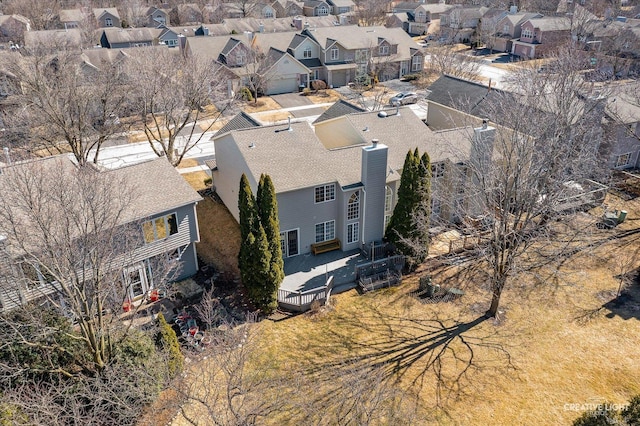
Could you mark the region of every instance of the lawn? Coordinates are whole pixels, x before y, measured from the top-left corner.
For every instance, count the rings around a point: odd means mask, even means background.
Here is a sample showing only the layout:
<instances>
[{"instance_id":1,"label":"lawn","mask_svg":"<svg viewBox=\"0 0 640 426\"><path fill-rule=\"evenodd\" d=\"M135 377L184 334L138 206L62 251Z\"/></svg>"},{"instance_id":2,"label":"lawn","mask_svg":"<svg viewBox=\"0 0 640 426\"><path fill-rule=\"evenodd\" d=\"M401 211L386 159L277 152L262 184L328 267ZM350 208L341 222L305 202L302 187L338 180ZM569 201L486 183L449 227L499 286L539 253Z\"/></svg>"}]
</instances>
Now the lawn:
<instances>
[{"instance_id":1,"label":"lawn","mask_svg":"<svg viewBox=\"0 0 640 426\"><path fill-rule=\"evenodd\" d=\"M467 264L426 269L442 287L461 287L466 293L461 299L447 303L423 304L410 293L417 288L419 275L407 275L400 287L362 295L353 290L332 297L331 306L317 313L301 315L279 322L263 321L253 326L271 369L278 365L283 376L300 373L299 387L314 390L304 395L309 401L327 398L337 401L341 398L332 384L341 382L345 366L372 366L382 368L393 387L418 395L419 424L465 425L508 424L546 425L568 424L580 414L572 405L606 401L623 403L640 391L640 372L637 347L640 340L640 287L637 282L630 287L626 304L617 307L614 301L621 276L636 276L640 265L640 233L635 233L640 217L640 200L623 201L610 198L606 201L612 206L629 211L628 220L613 231L594 231L590 238L601 243L567 258L562 264L521 275L505 292L502 299L503 322L488 321L482 316L489 304L490 294L481 273L471 273ZM210 201L198 206L200 217L204 216L204 209L221 209ZM624 237L608 240L615 232L631 231ZM284 418L273 416L272 424L282 423ZM219 226L212 220L211 230Z\"/></svg>"}]
</instances>

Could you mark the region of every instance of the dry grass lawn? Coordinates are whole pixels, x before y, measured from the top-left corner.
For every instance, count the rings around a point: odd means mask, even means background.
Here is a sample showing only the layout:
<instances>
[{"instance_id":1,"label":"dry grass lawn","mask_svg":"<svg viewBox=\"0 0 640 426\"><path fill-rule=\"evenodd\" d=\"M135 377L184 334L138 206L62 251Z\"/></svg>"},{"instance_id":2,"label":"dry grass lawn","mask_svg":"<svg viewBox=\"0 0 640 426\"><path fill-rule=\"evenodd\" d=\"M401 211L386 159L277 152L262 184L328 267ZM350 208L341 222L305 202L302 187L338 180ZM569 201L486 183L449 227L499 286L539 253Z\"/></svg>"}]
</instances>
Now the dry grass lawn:
<instances>
[{"instance_id":1,"label":"dry grass lawn","mask_svg":"<svg viewBox=\"0 0 640 426\"><path fill-rule=\"evenodd\" d=\"M275 101L269 97L261 97L257 99L257 102L242 102L241 109L250 114L252 113L273 110L279 109L282 107Z\"/></svg>"},{"instance_id":2,"label":"dry grass lawn","mask_svg":"<svg viewBox=\"0 0 640 426\"><path fill-rule=\"evenodd\" d=\"M183 178L191 185L194 190L198 191L206 189L207 187L204 182L210 176L204 171L199 171L195 172L187 173L182 174ZM181 165L182 167L182 162Z\"/></svg>"},{"instance_id":3,"label":"dry grass lawn","mask_svg":"<svg viewBox=\"0 0 640 426\"><path fill-rule=\"evenodd\" d=\"M445 287L461 287L467 294L450 303L424 304L410 294L418 285L418 275L406 276L402 286L364 295L352 290L332 298L332 307L279 322L264 321L256 325L264 354L281 366L281 373L287 376L292 365L305 373L308 381L300 387L313 390L308 396L332 398L321 378L339 377L344 364L383 367L396 386L418 394L421 424L462 425L550 425L569 424L581 413L567 409L567 404L581 404L605 400L621 404L640 391L640 362L637 357L640 338L640 303L617 308L610 303L618 287L620 274L636 274L640 264L640 232L606 242L606 238L618 232L636 229L640 218L640 200L625 202L609 198L609 206L628 210L628 220L613 231L595 231L589 237L603 242L592 249L580 251L559 264L517 277L502 297L503 322L497 323L482 317L491 299L482 275L465 265L442 267L429 271L435 282ZM198 206L200 218L222 218L221 207L208 200ZM201 234L206 227L216 233L226 226L211 220L200 224ZM633 288L640 302L640 289L637 282ZM281 418L273 418L272 424L283 424ZM216 244L203 236L202 244ZM229 255L238 253L235 246Z\"/></svg>"},{"instance_id":4,"label":"dry grass lawn","mask_svg":"<svg viewBox=\"0 0 640 426\"><path fill-rule=\"evenodd\" d=\"M328 103L335 102L341 99L342 97L338 92L332 89L327 89L322 91L317 94L311 94L306 97L313 103L316 104Z\"/></svg>"}]
</instances>

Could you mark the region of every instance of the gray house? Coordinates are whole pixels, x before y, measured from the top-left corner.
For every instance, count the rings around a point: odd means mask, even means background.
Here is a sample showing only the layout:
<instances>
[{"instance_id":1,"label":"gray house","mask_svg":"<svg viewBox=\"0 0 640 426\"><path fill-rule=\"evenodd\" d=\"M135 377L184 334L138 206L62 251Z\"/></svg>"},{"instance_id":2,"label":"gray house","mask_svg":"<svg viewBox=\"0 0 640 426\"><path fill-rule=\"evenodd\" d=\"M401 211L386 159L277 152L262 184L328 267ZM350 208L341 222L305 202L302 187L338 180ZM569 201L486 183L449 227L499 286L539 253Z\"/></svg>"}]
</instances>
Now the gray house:
<instances>
[{"instance_id":1,"label":"gray house","mask_svg":"<svg viewBox=\"0 0 640 426\"><path fill-rule=\"evenodd\" d=\"M118 263L122 268L122 282L128 284L128 296L130 300L142 299L157 284L153 282L153 271L154 259L160 256L174 262L179 262L180 266L172 275L172 279L177 281L195 274L198 268L195 243L199 241L199 232L197 224L196 205L202 198L197 194L165 159L161 158L155 160L97 173L111 174L120 179L124 179L136 193L131 197L132 202L123 213L120 223L124 226L133 226L139 229L139 243L120 256L124 260ZM0 312L11 309L21 304L49 295L53 295L57 292L55 282L47 282L46 274L38 273L40 284L35 289L32 282L29 287L20 285L21 280L15 280L11 286L4 285L0 286ZM66 155L37 160L38 166L44 168L55 168L73 173L78 169ZM11 276L20 276L21 272L16 259L0 255L0 260L4 260L4 274L8 268L12 270ZM0 171L0 194L4 183L14 168L29 167L23 163L3 167ZM11 254L10 232L4 232L0 224L0 249Z\"/></svg>"},{"instance_id":2,"label":"gray house","mask_svg":"<svg viewBox=\"0 0 640 426\"><path fill-rule=\"evenodd\" d=\"M401 171L407 151L417 148L430 154L434 168L434 187L437 194L434 198L434 215L444 217L451 213L445 205L454 205L448 199L448 180L458 163L464 162L469 157L473 129L459 129L442 132L431 131L410 109L400 108L384 114L373 112L355 113L329 118L315 124L315 129L305 122L281 126L255 127L231 130L215 137L216 164L213 170L214 184L219 195L236 219L238 219L237 194L241 174L246 174L254 192L261 173L269 174L273 180L277 195L283 255L287 257L310 252L312 244L335 239L341 240L341 249L346 251L364 246L381 240L396 203Z\"/></svg>"},{"instance_id":3,"label":"gray house","mask_svg":"<svg viewBox=\"0 0 640 426\"><path fill-rule=\"evenodd\" d=\"M156 45L159 44L160 36L164 31L164 29L158 28L139 28L125 29L116 28L112 29L104 29L100 39L100 43L103 48L121 48L140 47Z\"/></svg>"}]
</instances>

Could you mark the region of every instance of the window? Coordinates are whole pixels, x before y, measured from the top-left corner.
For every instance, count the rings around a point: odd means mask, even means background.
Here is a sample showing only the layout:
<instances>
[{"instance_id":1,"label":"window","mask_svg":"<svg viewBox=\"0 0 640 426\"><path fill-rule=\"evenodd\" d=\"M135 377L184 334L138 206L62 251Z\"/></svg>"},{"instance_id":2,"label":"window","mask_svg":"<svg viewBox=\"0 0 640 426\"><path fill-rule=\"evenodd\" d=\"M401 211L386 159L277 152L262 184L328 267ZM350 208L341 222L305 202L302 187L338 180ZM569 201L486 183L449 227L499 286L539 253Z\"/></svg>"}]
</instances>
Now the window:
<instances>
[{"instance_id":1,"label":"window","mask_svg":"<svg viewBox=\"0 0 640 426\"><path fill-rule=\"evenodd\" d=\"M320 203L335 200L335 184L329 184L331 185L326 185L315 188L315 203Z\"/></svg>"},{"instance_id":2,"label":"window","mask_svg":"<svg viewBox=\"0 0 640 426\"><path fill-rule=\"evenodd\" d=\"M616 163L615 167L622 167L626 166L630 164L631 157L631 153L626 153L621 155L617 156Z\"/></svg>"},{"instance_id":3,"label":"window","mask_svg":"<svg viewBox=\"0 0 640 426\"><path fill-rule=\"evenodd\" d=\"M245 64L247 59L246 54L245 52L240 52L236 54L236 65L243 65Z\"/></svg>"},{"instance_id":4,"label":"window","mask_svg":"<svg viewBox=\"0 0 640 426\"><path fill-rule=\"evenodd\" d=\"M303 52L303 58L308 59L308 58L312 58L312 51L311 47L306 47Z\"/></svg>"},{"instance_id":5,"label":"window","mask_svg":"<svg viewBox=\"0 0 640 426\"><path fill-rule=\"evenodd\" d=\"M313 70L313 78L314 80L318 80L319 78L319 71L320 70L317 69Z\"/></svg>"},{"instance_id":6,"label":"window","mask_svg":"<svg viewBox=\"0 0 640 426\"><path fill-rule=\"evenodd\" d=\"M503 34L510 34L510 28L509 24L504 24L503 29Z\"/></svg>"},{"instance_id":7,"label":"window","mask_svg":"<svg viewBox=\"0 0 640 426\"><path fill-rule=\"evenodd\" d=\"M177 40L175 39L170 39L166 41L167 46L173 47L177 46Z\"/></svg>"},{"instance_id":8,"label":"window","mask_svg":"<svg viewBox=\"0 0 640 426\"><path fill-rule=\"evenodd\" d=\"M338 60L339 58L339 49L336 47L335 47L331 49L330 54L330 59L333 60Z\"/></svg>"},{"instance_id":9,"label":"window","mask_svg":"<svg viewBox=\"0 0 640 426\"><path fill-rule=\"evenodd\" d=\"M274 13L272 9L266 9L264 13L264 18L272 18L274 17Z\"/></svg>"},{"instance_id":10,"label":"window","mask_svg":"<svg viewBox=\"0 0 640 426\"><path fill-rule=\"evenodd\" d=\"M388 226L392 215L388 214L385 214L384 217L384 228L385 232Z\"/></svg>"},{"instance_id":11,"label":"window","mask_svg":"<svg viewBox=\"0 0 640 426\"><path fill-rule=\"evenodd\" d=\"M111 18L105 18L105 26L107 27L111 27L113 26L113 22Z\"/></svg>"},{"instance_id":12,"label":"window","mask_svg":"<svg viewBox=\"0 0 640 426\"><path fill-rule=\"evenodd\" d=\"M412 71L422 71L423 68L422 63L423 58L419 55L417 55L412 58Z\"/></svg>"},{"instance_id":13,"label":"window","mask_svg":"<svg viewBox=\"0 0 640 426\"><path fill-rule=\"evenodd\" d=\"M437 164L432 164L431 167L432 178L441 178L444 176L445 168L445 164L443 163L435 163Z\"/></svg>"},{"instance_id":14,"label":"window","mask_svg":"<svg viewBox=\"0 0 640 426\"><path fill-rule=\"evenodd\" d=\"M379 54L382 55L388 55L389 53L389 46L387 45L383 45L379 46Z\"/></svg>"},{"instance_id":15,"label":"window","mask_svg":"<svg viewBox=\"0 0 640 426\"><path fill-rule=\"evenodd\" d=\"M315 238L315 242L317 243L334 239L335 237L335 221L327 221L329 222L320 223L315 225L316 234Z\"/></svg>"},{"instance_id":16,"label":"window","mask_svg":"<svg viewBox=\"0 0 640 426\"><path fill-rule=\"evenodd\" d=\"M391 212L393 207L393 190L388 186L386 186L385 191L385 212Z\"/></svg>"},{"instance_id":17,"label":"window","mask_svg":"<svg viewBox=\"0 0 640 426\"><path fill-rule=\"evenodd\" d=\"M351 195L348 202L347 209L347 220L354 220L359 218L359 209L360 205L359 196L359 191L357 191Z\"/></svg>"},{"instance_id":18,"label":"window","mask_svg":"<svg viewBox=\"0 0 640 426\"><path fill-rule=\"evenodd\" d=\"M351 223L347 225L347 243L349 244L357 242L359 238L359 224L360 223L356 222L355 223Z\"/></svg>"},{"instance_id":19,"label":"window","mask_svg":"<svg viewBox=\"0 0 640 426\"><path fill-rule=\"evenodd\" d=\"M522 37L525 38L532 38L533 36L533 32L528 28L524 29L523 29L522 33Z\"/></svg>"},{"instance_id":20,"label":"window","mask_svg":"<svg viewBox=\"0 0 640 426\"><path fill-rule=\"evenodd\" d=\"M323 16L328 15L328 10L326 6L325 5L321 5L318 9L318 16Z\"/></svg>"},{"instance_id":21,"label":"window","mask_svg":"<svg viewBox=\"0 0 640 426\"><path fill-rule=\"evenodd\" d=\"M160 217L147 221L142 224L145 243L150 243L159 240L167 238L168 236L176 234L178 232L177 219L176 214L174 213Z\"/></svg>"}]
</instances>

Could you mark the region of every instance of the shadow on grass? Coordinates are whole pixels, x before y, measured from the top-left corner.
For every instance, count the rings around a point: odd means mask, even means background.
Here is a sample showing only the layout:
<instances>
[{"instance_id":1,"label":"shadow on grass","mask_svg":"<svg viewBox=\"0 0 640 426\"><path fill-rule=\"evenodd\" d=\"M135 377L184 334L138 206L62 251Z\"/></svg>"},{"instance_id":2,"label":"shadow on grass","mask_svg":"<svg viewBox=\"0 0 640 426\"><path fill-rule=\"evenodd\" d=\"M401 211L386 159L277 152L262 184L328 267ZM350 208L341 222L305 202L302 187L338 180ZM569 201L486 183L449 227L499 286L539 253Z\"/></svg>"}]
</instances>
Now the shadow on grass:
<instances>
[{"instance_id":1,"label":"shadow on grass","mask_svg":"<svg viewBox=\"0 0 640 426\"><path fill-rule=\"evenodd\" d=\"M331 380L340 376L344 365L358 365L365 369L383 372L387 380L409 384L416 394L434 384L436 407L445 408L448 402L461 396L478 377L475 373L486 371L493 373L515 368L505 344L505 336L500 336L501 329L491 325L478 327L486 321L486 317L481 316L469 321L436 318L428 319L407 318L388 314L373 306L369 312L363 312L358 318L342 317L338 320L339 327L326 329L336 347L330 350L332 354L347 353L345 357L329 361L312 369L319 379ZM327 354L327 347L316 348L319 357L321 353Z\"/></svg>"}]
</instances>

